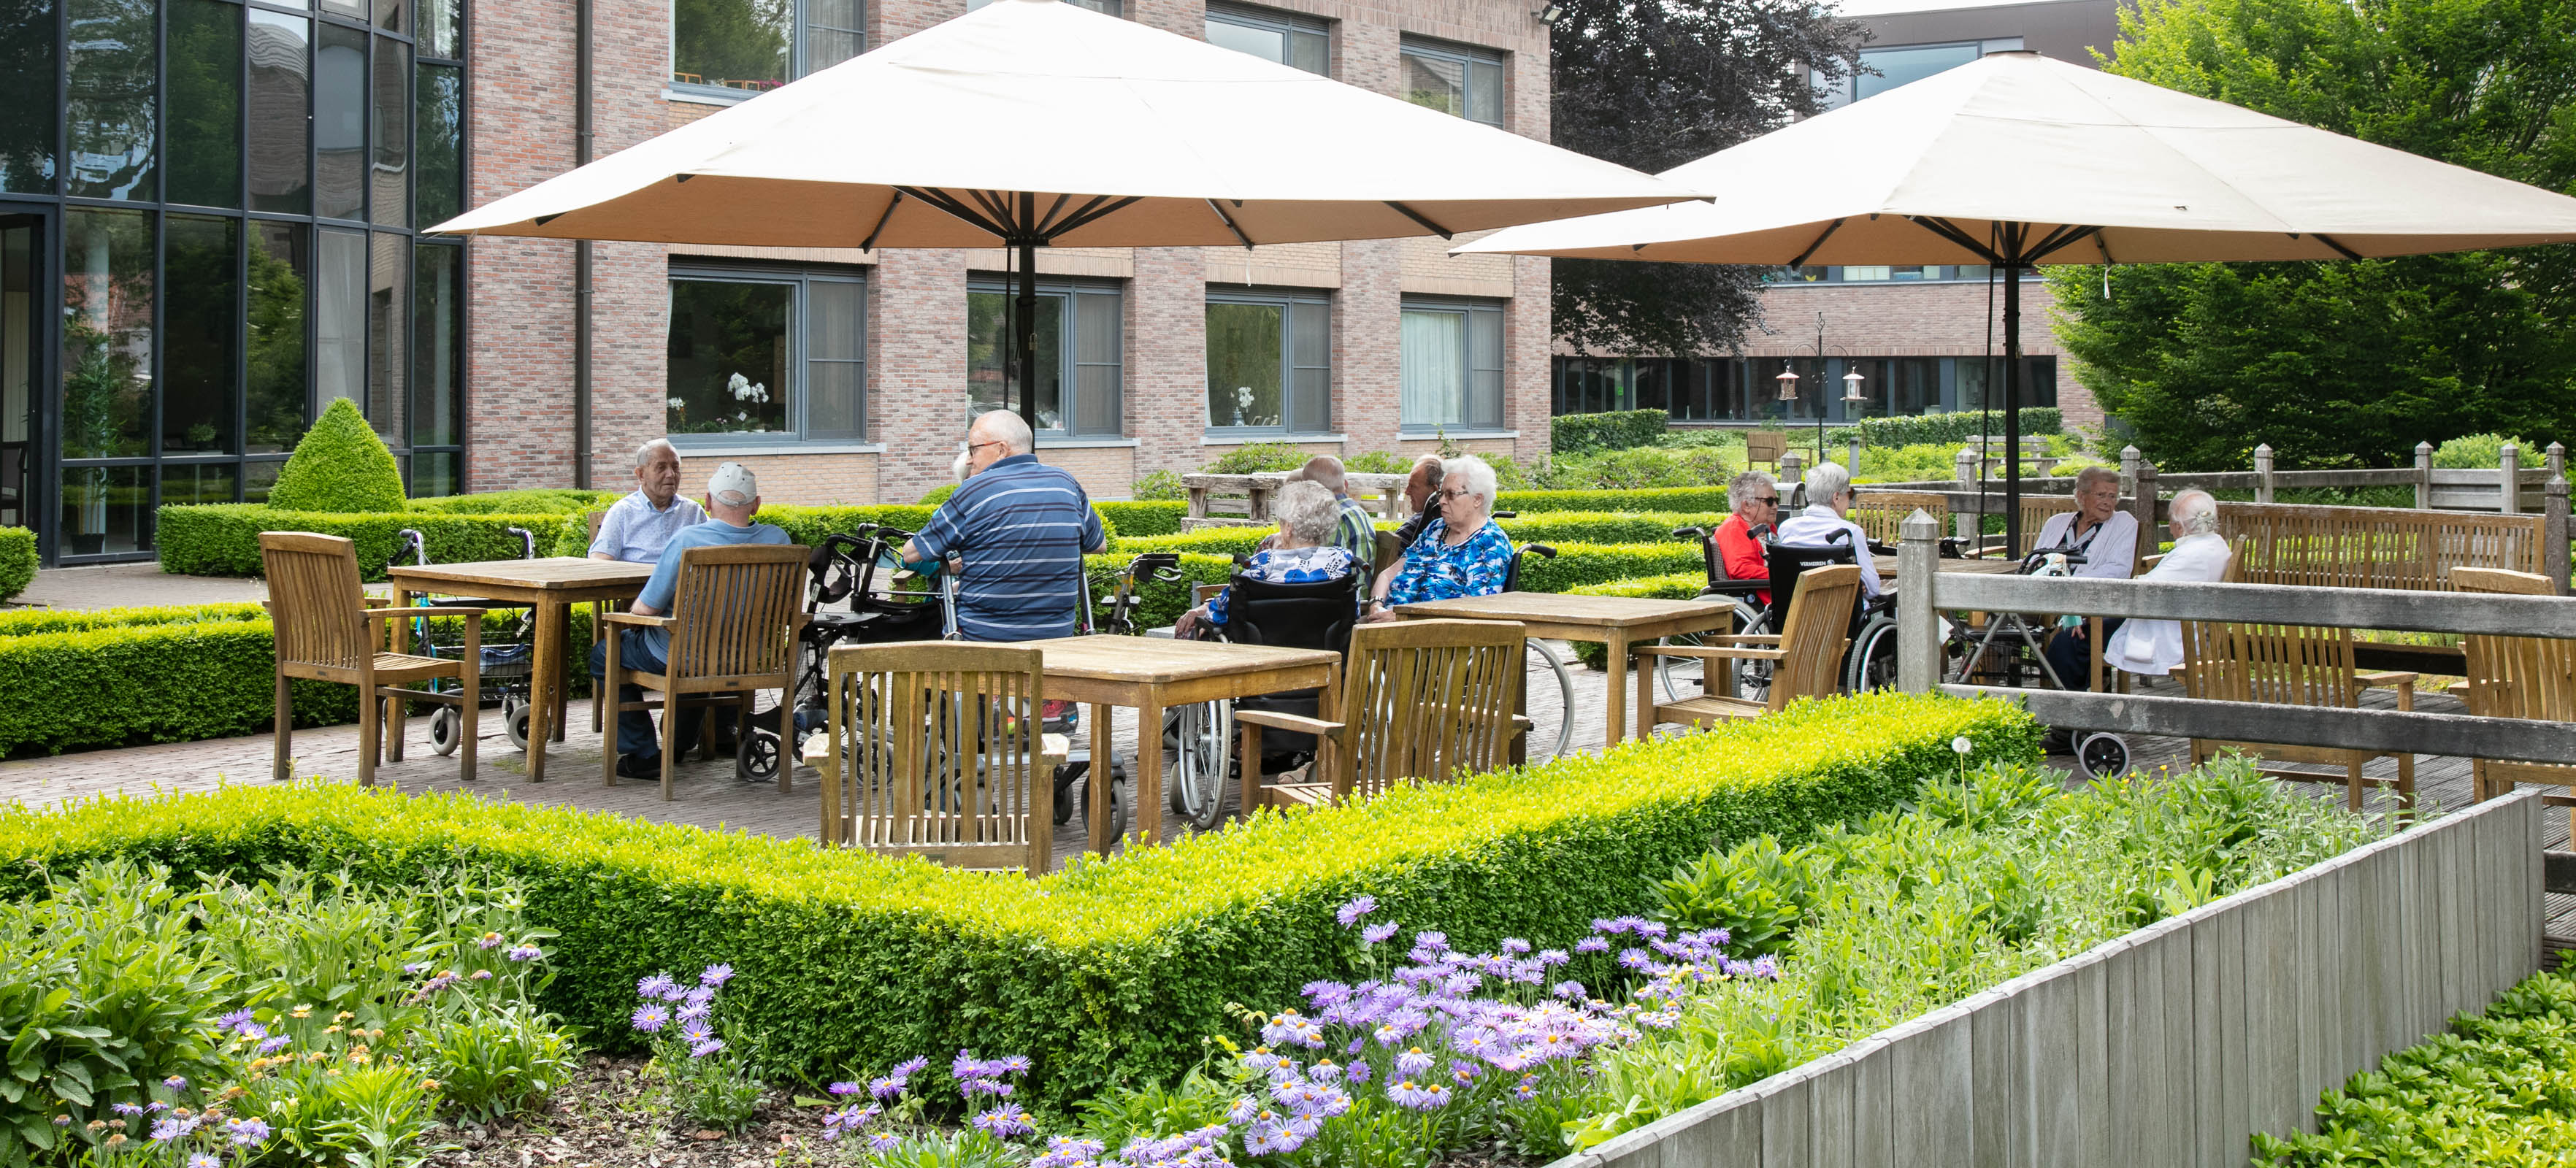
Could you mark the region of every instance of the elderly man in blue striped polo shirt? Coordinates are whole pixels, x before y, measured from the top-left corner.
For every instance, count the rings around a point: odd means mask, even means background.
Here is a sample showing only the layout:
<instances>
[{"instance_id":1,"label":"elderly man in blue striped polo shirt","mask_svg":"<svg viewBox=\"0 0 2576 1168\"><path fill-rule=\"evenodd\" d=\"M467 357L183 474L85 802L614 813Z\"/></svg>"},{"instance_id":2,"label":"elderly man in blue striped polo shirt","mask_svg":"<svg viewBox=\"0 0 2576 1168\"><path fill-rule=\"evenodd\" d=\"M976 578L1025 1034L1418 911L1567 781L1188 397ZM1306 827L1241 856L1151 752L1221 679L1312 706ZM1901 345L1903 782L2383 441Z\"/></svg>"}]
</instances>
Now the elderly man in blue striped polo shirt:
<instances>
[{"instance_id":1,"label":"elderly man in blue striped polo shirt","mask_svg":"<svg viewBox=\"0 0 2576 1168\"><path fill-rule=\"evenodd\" d=\"M1013 642L1074 635L1078 630L1076 614L1082 595L1082 553L1106 551L1105 532L1083 489L1068 472L1042 464L1034 457L1032 432L1017 414L996 410L979 415L967 430L970 474L901 551L907 561L935 560L954 554L964 561L957 592L957 626L967 640Z\"/></svg>"}]
</instances>

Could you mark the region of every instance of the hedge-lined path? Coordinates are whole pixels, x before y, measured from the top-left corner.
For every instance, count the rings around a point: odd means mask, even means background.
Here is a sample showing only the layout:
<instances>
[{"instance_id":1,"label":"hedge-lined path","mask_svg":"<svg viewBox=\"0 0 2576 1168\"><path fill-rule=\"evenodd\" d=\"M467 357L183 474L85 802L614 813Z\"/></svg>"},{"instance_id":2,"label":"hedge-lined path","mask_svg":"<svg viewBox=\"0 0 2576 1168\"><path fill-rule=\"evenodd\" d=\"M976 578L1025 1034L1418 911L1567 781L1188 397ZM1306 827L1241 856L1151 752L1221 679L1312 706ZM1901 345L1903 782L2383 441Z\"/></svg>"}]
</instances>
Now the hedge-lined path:
<instances>
[{"instance_id":1,"label":"hedge-lined path","mask_svg":"<svg viewBox=\"0 0 2576 1168\"><path fill-rule=\"evenodd\" d=\"M138 606L172 606L227 602L256 602L268 599L264 581L256 579L175 575L163 572L155 562L40 569L31 584L9 607L40 607L70 610L94 610Z\"/></svg>"}]
</instances>

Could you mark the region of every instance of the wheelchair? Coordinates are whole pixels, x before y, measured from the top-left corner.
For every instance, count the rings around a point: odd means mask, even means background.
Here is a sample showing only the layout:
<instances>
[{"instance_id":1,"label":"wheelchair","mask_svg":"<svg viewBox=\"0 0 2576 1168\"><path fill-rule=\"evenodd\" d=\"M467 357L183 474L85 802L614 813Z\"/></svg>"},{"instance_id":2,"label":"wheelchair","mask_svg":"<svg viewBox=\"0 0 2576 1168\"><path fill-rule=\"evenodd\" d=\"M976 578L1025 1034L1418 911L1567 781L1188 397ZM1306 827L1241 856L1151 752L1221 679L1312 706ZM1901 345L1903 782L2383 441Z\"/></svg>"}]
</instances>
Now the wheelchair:
<instances>
[{"instance_id":1,"label":"wheelchair","mask_svg":"<svg viewBox=\"0 0 2576 1168\"><path fill-rule=\"evenodd\" d=\"M1203 629L1199 635L1235 643L1346 652L1373 577L1361 564L1348 578L1302 583L1262 581L1242 574L1247 557L1237 557L1237 569L1229 581L1228 623ZM1199 830L1211 830L1221 819L1225 784L1232 775L1233 716L1237 708L1320 717L1321 690L1303 690L1181 707L1166 713L1166 740L1175 750L1178 761L1170 794L1171 810ZM1283 773L1311 763L1318 748L1313 736L1274 731L1263 736L1264 755L1256 764L1264 775Z\"/></svg>"},{"instance_id":2,"label":"wheelchair","mask_svg":"<svg viewBox=\"0 0 2576 1168\"><path fill-rule=\"evenodd\" d=\"M800 667L783 742L777 726L755 725L753 740L737 752L737 776L748 783L774 779L783 745L794 745L787 757L802 757L803 738L822 729L826 718L828 655L835 646L955 638L953 572L941 570L924 577L905 568L898 551L914 534L897 527L862 523L846 533L827 534L809 556L806 614L809 620L800 633Z\"/></svg>"},{"instance_id":3,"label":"wheelchair","mask_svg":"<svg viewBox=\"0 0 2576 1168\"><path fill-rule=\"evenodd\" d=\"M1775 634L1795 593L1798 577L1806 571L1827 566L1856 564L1860 550L1851 545L1848 532L1838 532L1822 547L1781 544L1771 537L1769 524L1752 531L1765 550L1766 576L1761 579L1726 578L1713 530L1693 527L1676 530L1675 537L1700 541L1710 578L1700 594L1701 598L1730 598L1736 607L1736 635ZM1892 631L1893 592L1856 604L1851 623L1851 635L1841 667L1845 690L1858 691L1866 662L1859 649L1865 637L1882 622ZM1704 686L1704 663L1692 658L1658 657L1656 681L1668 700L1680 701ZM1768 700L1774 667L1769 661L1735 662L1731 695L1756 704ZM1700 643L1696 634L1665 638L1661 643L1687 645ZM1888 658L1882 685L1893 682L1893 657ZM1870 554L1886 554L1893 549L1874 543L1866 545ZM1766 605L1756 593L1767 590L1773 595ZM1892 654L1895 642L1890 638L1885 645Z\"/></svg>"}]
</instances>

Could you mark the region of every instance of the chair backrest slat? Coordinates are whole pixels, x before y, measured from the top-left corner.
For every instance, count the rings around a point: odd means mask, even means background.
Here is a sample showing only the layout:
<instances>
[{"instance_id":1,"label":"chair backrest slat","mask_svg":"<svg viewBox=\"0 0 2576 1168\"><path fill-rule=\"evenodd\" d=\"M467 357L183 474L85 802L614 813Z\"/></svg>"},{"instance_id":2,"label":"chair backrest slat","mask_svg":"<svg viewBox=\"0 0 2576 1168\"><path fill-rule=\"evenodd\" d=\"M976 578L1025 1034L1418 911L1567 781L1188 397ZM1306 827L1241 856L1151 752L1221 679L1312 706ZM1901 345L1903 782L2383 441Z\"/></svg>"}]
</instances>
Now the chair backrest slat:
<instances>
[{"instance_id":1,"label":"chair backrest slat","mask_svg":"<svg viewBox=\"0 0 2576 1168\"><path fill-rule=\"evenodd\" d=\"M1335 792L1340 797L1368 797L1404 782L1446 780L1461 770L1483 771L1507 764L1511 748L1511 721L1519 705L1527 640L1522 626L1512 622L1431 620L1361 626L1354 631L1342 686L1340 720L1348 725L1348 789Z\"/></svg>"},{"instance_id":2,"label":"chair backrest slat","mask_svg":"<svg viewBox=\"0 0 2576 1168\"><path fill-rule=\"evenodd\" d=\"M1949 497L1945 494L1928 492L1891 492L1863 489L1855 498L1848 516L1874 541L1893 544L1901 541L1901 523L1917 509L1925 511L1946 531L1950 525Z\"/></svg>"},{"instance_id":3,"label":"chair backrest slat","mask_svg":"<svg viewBox=\"0 0 2576 1168\"><path fill-rule=\"evenodd\" d=\"M912 642L835 648L828 662L828 728L832 765L825 779L840 786L826 805L842 808L840 821L825 828L834 843L988 867L1042 867L1051 835L1051 810L1041 813L1041 786L1053 779L1040 768L1043 655L1039 649L996 645Z\"/></svg>"},{"instance_id":4,"label":"chair backrest slat","mask_svg":"<svg viewBox=\"0 0 2576 1168\"><path fill-rule=\"evenodd\" d=\"M362 588L353 543L346 538L309 533L265 532L258 536L270 594L277 658L283 664L336 669L357 669L371 659L376 647L368 639Z\"/></svg>"},{"instance_id":5,"label":"chair backrest slat","mask_svg":"<svg viewBox=\"0 0 2576 1168\"><path fill-rule=\"evenodd\" d=\"M1841 663L1860 590L1860 570L1855 564L1810 569L1802 574L1782 626L1780 647L1788 654L1775 666L1767 704L1770 710L1781 710L1798 697L1828 697L1839 690Z\"/></svg>"},{"instance_id":6,"label":"chair backrest slat","mask_svg":"<svg viewBox=\"0 0 2576 1168\"><path fill-rule=\"evenodd\" d=\"M2464 638L2470 712L2475 715L2576 722L2576 639L2472 635ZM2449 575L2454 589L2465 593L2558 596L2553 581L2540 574L2496 569L2454 568Z\"/></svg>"},{"instance_id":7,"label":"chair backrest slat","mask_svg":"<svg viewBox=\"0 0 2576 1168\"><path fill-rule=\"evenodd\" d=\"M2361 688L2355 680L2353 635L2349 629L2204 621L2183 621L2187 663L2186 690L2189 697L2223 701L2333 708L2358 708Z\"/></svg>"},{"instance_id":8,"label":"chair backrest slat","mask_svg":"<svg viewBox=\"0 0 2576 1168\"><path fill-rule=\"evenodd\" d=\"M2536 573L2544 567L2543 517L2358 507L2335 507L2222 502L2218 510L2219 530L2241 549L2246 583L2452 591L2456 568L2481 568Z\"/></svg>"}]
</instances>

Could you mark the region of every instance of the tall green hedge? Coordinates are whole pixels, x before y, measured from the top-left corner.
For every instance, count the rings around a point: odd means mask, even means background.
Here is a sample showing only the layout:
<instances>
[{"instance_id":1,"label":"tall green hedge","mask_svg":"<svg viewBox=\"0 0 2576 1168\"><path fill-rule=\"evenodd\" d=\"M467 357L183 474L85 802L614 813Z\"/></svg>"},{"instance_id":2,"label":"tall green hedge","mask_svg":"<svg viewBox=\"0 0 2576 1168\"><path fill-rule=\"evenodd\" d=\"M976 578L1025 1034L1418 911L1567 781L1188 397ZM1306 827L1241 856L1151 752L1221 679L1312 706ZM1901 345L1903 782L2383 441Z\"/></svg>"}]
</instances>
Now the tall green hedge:
<instances>
[{"instance_id":1,"label":"tall green hedge","mask_svg":"<svg viewBox=\"0 0 2576 1168\"><path fill-rule=\"evenodd\" d=\"M1661 543L1598 544L1568 541L1553 544L1559 553L1555 558L1525 557L1518 587L1529 592L1565 592L1575 587L1670 573L1690 572L1705 575L1704 559L1696 544L1667 540ZM1179 568L1185 579L1182 583L1141 583L1136 621L1139 628L1169 627L1189 605L1190 585L1224 583L1232 576L1232 555L1184 547L1159 549L1183 551ZM1086 566L1094 598L1096 619L1103 619L1118 575L1137 552L1136 544L1160 545L1164 539L1118 541L1111 553L1087 557Z\"/></svg>"},{"instance_id":2,"label":"tall green hedge","mask_svg":"<svg viewBox=\"0 0 2576 1168\"><path fill-rule=\"evenodd\" d=\"M1905 417L1867 418L1850 427L1837 427L1828 435L1832 444L1847 444L1855 435L1869 447L1897 447L1929 443L1958 444L1975 442L1986 427L1987 415L1977 411ZM2055 407L2024 407L2020 412L2023 435L2056 435L2063 432L2062 410ZM2004 424L1999 412L1993 416L1993 429L1999 437Z\"/></svg>"},{"instance_id":3,"label":"tall green hedge","mask_svg":"<svg viewBox=\"0 0 2576 1168\"><path fill-rule=\"evenodd\" d=\"M0 527L0 601L7 601L22 593L33 580L39 563L36 538L31 530L19 527Z\"/></svg>"},{"instance_id":4,"label":"tall green hedge","mask_svg":"<svg viewBox=\"0 0 2576 1168\"><path fill-rule=\"evenodd\" d=\"M1497 521L1514 543L1577 543L1616 544L1649 543L1671 539L1673 530L1694 526L1715 526L1727 517L1725 513L1544 511ZM1112 554L1132 555L1150 551L1179 551L1218 555L1249 554L1275 527L1243 526L1201 529L1176 535L1136 537L1123 534L1111 547Z\"/></svg>"},{"instance_id":5,"label":"tall green hedge","mask_svg":"<svg viewBox=\"0 0 2576 1168\"><path fill-rule=\"evenodd\" d=\"M1601 450L1626 449L1654 445L1668 430L1668 414L1662 410L1630 410L1602 413L1559 416L1551 420L1552 451L1559 457Z\"/></svg>"},{"instance_id":6,"label":"tall green hedge","mask_svg":"<svg viewBox=\"0 0 2576 1168\"><path fill-rule=\"evenodd\" d=\"M335 398L298 443L271 490L270 504L284 510L331 512L399 512L405 509L406 497L399 467L384 443L349 398Z\"/></svg>"},{"instance_id":7,"label":"tall green hedge","mask_svg":"<svg viewBox=\"0 0 2576 1168\"><path fill-rule=\"evenodd\" d=\"M95 800L57 812L0 811L0 895L28 896L50 872L99 856L126 855L189 870L255 875L276 862L349 871L366 881L409 887L461 860L498 870L525 885L530 920L560 931L546 1004L609 1045L632 1039L624 1023L639 976L723 960L737 970L730 994L763 1063L814 1082L962 1047L1033 1055L1032 1095L1056 1105L1120 1081L1167 1081L1206 1056L1201 1036L1234 1030L1230 1009L1286 1007L1310 978L1352 975L1357 949L1332 910L1357 893L1375 896L1384 918L1443 928L1462 951L1489 947L1508 935L1561 940L1581 935L1590 919L1640 910L1654 881L1709 847L1767 832L1794 839L1824 825L1893 806L1925 778L1986 760L2035 760L2038 728L2010 704L1886 694L1809 704L1744 725L1387 794L1353 806L1278 814L1030 881L813 847L812 843L460 796L394 796L342 786L257 786L183 798ZM1950 750L1956 735L1974 744L1965 760Z\"/></svg>"},{"instance_id":8,"label":"tall green hedge","mask_svg":"<svg viewBox=\"0 0 2576 1168\"><path fill-rule=\"evenodd\" d=\"M1145 536L1179 534L1189 505L1181 500L1098 501L1094 507L1125 536Z\"/></svg>"},{"instance_id":9,"label":"tall green hedge","mask_svg":"<svg viewBox=\"0 0 2576 1168\"><path fill-rule=\"evenodd\" d=\"M1496 508L1526 515L1544 511L1633 512L1707 512L1724 513L1730 510L1723 482L1704 487L1655 488L1630 490L1548 490L1504 491L1499 494Z\"/></svg>"}]
</instances>

